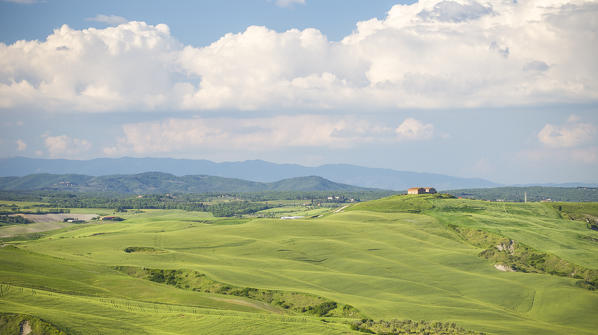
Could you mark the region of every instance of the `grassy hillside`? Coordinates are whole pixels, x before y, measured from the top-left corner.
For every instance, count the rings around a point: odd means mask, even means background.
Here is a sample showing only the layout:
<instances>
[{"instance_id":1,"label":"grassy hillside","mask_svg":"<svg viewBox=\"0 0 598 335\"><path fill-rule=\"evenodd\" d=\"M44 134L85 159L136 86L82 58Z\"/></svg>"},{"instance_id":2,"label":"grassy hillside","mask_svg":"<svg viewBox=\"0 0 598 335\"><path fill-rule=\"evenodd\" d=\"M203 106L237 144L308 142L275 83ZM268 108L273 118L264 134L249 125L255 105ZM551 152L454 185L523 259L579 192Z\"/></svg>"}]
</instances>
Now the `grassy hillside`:
<instances>
[{"instance_id":1,"label":"grassy hillside","mask_svg":"<svg viewBox=\"0 0 598 335\"><path fill-rule=\"evenodd\" d=\"M242 220L232 224L203 213L168 210L149 210L139 214L126 213L126 222L89 225L45 235L38 239L6 242L0 250L0 282L10 289L0 299L0 312L29 314L44 320L69 334L198 334L358 334L362 331L380 333L399 333L403 331L458 334L483 332L493 334L594 334L597 328L598 293L576 274L551 271L555 258L559 266L568 264L581 271L595 271L598 267L598 232L586 227L584 212L593 215L596 204L582 204L575 208L556 208L547 203L498 203L450 198L446 196L411 196L403 195L357 204L317 218L294 220L264 219ZM499 271L494 265L512 266L509 261L531 266L527 271ZM543 268L530 256L547 257ZM343 313L343 306L351 306L355 313ZM580 218L564 217L565 210Z\"/></svg>"},{"instance_id":2,"label":"grassy hillside","mask_svg":"<svg viewBox=\"0 0 598 335\"><path fill-rule=\"evenodd\" d=\"M202 193L229 192L233 193L246 192L323 191L364 191L370 189L343 184L335 183L320 177L314 176L292 178L270 183L255 182L239 179L200 175L192 175L180 177L165 173L155 172L148 172L132 175L115 175L95 177L78 175L64 175L38 174L21 177L0 177L0 190L18 191L44 190L82 192L102 192L126 194L185 193Z\"/></svg>"}]
</instances>

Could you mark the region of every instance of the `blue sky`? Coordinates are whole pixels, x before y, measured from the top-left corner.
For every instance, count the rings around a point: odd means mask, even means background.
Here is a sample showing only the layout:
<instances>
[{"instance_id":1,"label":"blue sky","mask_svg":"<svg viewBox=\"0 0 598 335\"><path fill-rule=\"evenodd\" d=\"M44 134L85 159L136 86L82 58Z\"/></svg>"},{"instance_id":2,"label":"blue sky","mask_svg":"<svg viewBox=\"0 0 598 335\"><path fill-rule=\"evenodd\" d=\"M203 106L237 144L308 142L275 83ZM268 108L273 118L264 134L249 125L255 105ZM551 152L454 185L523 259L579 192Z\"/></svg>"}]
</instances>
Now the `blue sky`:
<instances>
[{"instance_id":1,"label":"blue sky","mask_svg":"<svg viewBox=\"0 0 598 335\"><path fill-rule=\"evenodd\" d=\"M0 155L80 159L129 156L197 158L224 161L255 159L309 165L340 163L484 178L503 183L598 182L598 62L597 1L488 1L458 0L392 1L338 0L151 1L30 1L0 1Z\"/></svg>"},{"instance_id":2,"label":"blue sky","mask_svg":"<svg viewBox=\"0 0 598 335\"><path fill-rule=\"evenodd\" d=\"M183 43L198 46L206 45L215 41L227 33L244 31L249 25L264 25L279 32L294 28L303 29L312 27L320 30L332 40L337 40L349 34L355 27L356 22L377 17L382 18L393 5L399 3L412 3L412 1L372 0L334 0L314 1L304 4L290 2L287 6L276 5L276 1L259 0L211 1L193 1L189 0L169 1L160 0L94 1L54 1L50 0L27 5L17 2L0 2L0 35L4 43L11 43L23 39L44 39L56 28L66 24L75 29L84 29L90 27L104 28L107 24L88 20L99 15L118 16L131 20L142 21L152 24L166 23L170 27L172 35Z\"/></svg>"}]
</instances>

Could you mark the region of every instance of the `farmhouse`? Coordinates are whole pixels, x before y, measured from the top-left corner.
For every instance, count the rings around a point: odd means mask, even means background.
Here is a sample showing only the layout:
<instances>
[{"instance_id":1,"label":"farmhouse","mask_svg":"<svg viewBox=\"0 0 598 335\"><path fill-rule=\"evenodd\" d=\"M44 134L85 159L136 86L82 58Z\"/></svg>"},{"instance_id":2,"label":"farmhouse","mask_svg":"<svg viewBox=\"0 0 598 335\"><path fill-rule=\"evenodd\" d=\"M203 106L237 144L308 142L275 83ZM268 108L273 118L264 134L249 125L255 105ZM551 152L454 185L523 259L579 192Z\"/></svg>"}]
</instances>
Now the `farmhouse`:
<instances>
[{"instance_id":1,"label":"farmhouse","mask_svg":"<svg viewBox=\"0 0 598 335\"><path fill-rule=\"evenodd\" d=\"M432 187L414 187L408 189L408 194L433 194L437 193L436 189Z\"/></svg>"}]
</instances>

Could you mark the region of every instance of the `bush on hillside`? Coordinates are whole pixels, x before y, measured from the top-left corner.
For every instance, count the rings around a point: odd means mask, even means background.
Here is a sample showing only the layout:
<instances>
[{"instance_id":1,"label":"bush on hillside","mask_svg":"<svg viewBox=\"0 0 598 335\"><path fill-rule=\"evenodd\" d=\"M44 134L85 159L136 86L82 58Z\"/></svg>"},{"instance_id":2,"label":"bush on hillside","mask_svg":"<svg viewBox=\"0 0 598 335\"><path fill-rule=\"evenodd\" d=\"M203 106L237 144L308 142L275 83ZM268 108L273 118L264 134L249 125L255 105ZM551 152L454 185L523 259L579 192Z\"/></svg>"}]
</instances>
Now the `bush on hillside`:
<instances>
[{"instance_id":1,"label":"bush on hillside","mask_svg":"<svg viewBox=\"0 0 598 335\"><path fill-rule=\"evenodd\" d=\"M22 334L23 326L28 325L31 329L30 335L67 335L66 333L48 322L34 316L21 314L4 313L0 313L0 334L3 335Z\"/></svg>"},{"instance_id":2,"label":"bush on hillside","mask_svg":"<svg viewBox=\"0 0 598 335\"><path fill-rule=\"evenodd\" d=\"M453 322L430 322L426 321L398 320L394 319L389 321L382 320L376 321L369 319L363 319L361 320L355 321L350 324L351 329L365 333L390 335L409 334L448 335L484 335L484 333L469 330L459 327Z\"/></svg>"},{"instance_id":3,"label":"bush on hillside","mask_svg":"<svg viewBox=\"0 0 598 335\"><path fill-rule=\"evenodd\" d=\"M29 224L34 222L30 220L23 217L19 215L0 215L0 225L4 225L23 224Z\"/></svg>"}]
</instances>

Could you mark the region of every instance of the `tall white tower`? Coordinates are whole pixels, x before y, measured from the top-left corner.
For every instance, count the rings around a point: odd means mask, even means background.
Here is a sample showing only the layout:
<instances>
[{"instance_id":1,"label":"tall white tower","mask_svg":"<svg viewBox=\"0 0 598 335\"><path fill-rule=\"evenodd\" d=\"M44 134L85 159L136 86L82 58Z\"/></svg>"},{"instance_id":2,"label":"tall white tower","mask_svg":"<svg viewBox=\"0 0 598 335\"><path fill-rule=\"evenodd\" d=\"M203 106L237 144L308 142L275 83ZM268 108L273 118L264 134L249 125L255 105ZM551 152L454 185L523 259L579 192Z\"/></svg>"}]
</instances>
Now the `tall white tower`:
<instances>
[{"instance_id":1,"label":"tall white tower","mask_svg":"<svg viewBox=\"0 0 598 335\"><path fill-rule=\"evenodd\" d=\"M527 192L524 192L524 202L527 203Z\"/></svg>"}]
</instances>

